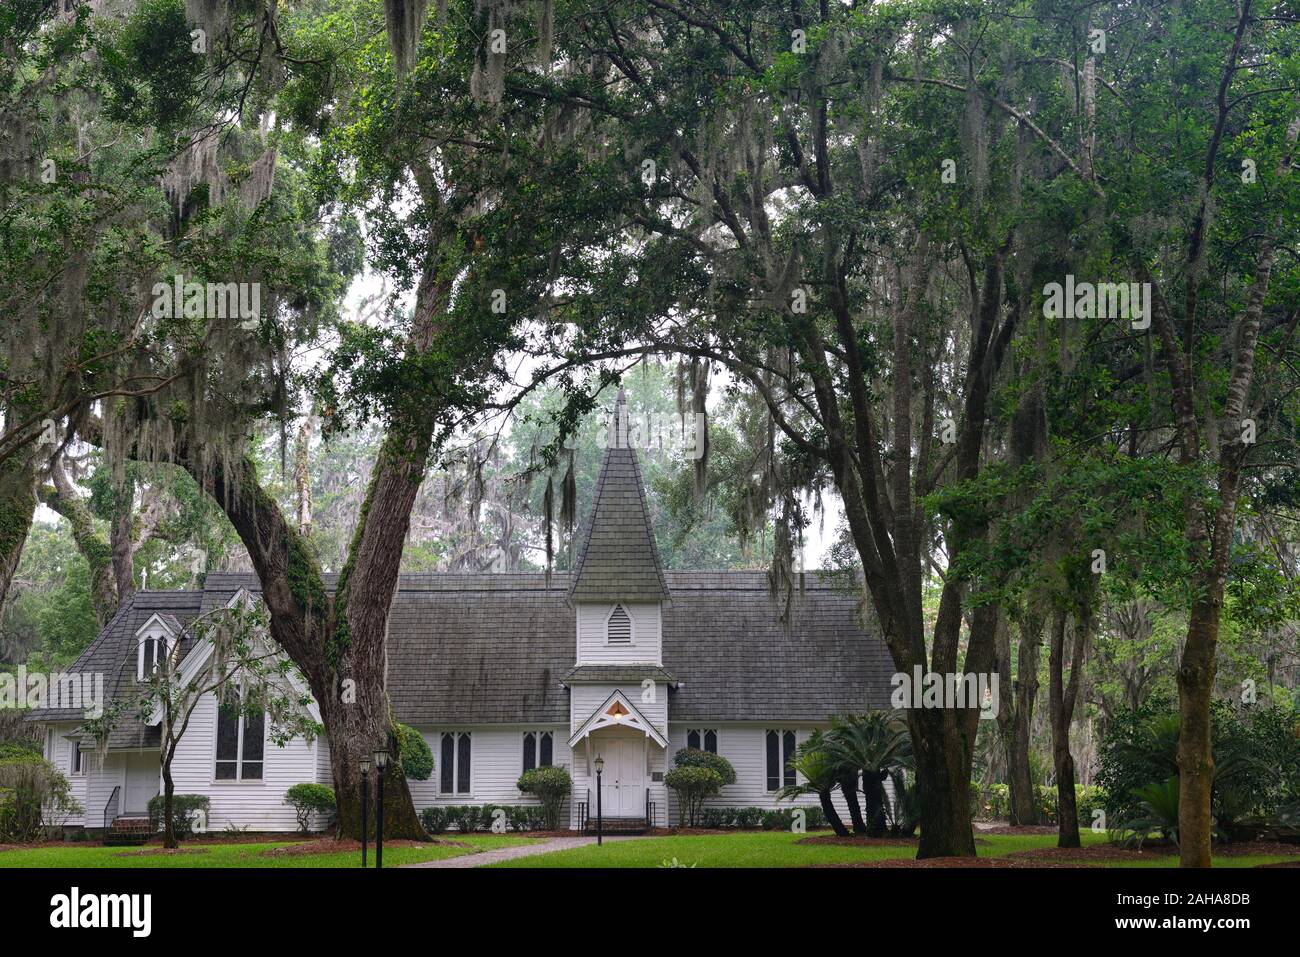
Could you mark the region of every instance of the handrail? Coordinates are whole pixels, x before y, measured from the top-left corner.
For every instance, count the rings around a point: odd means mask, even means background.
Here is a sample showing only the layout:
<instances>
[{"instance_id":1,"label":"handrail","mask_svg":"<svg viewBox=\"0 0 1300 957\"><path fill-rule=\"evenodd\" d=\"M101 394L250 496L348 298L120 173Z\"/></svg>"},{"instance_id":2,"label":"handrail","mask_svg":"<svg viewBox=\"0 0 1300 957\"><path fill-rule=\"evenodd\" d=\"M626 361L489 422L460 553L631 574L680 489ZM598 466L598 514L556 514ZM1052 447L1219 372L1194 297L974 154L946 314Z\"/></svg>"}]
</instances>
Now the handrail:
<instances>
[{"instance_id":1,"label":"handrail","mask_svg":"<svg viewBox=\"0 0 1300 957\"><path fill-rule=\"evenodd\" d=\"M105 806L104 813L104 826L106 830L110 826L111 820L116 818L119 809L120 785L114 787L109 799ZM110 815L110 809L112 809L112 813Z\"/></svg>"}]
</instances>

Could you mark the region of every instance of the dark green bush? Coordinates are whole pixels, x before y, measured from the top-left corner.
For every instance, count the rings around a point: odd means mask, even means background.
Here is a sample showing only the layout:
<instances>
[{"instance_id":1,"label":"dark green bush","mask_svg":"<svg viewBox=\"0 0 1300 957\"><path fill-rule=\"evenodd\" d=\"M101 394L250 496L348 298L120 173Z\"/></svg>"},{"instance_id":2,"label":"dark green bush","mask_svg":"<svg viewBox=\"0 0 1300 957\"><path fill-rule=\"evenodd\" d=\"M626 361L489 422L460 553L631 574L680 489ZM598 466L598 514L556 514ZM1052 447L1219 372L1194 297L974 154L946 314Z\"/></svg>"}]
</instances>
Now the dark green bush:
<instances>
[{"instance_id":1,"label":"dark green bush","mask_svg":"<svg viewBox=\"0 0 1300 957\"><path fill-rule=\"evenodd\" d=\"M206 815L210 805L209 796L192 794L174 794L172 801L172 817L174 833L178 841L188 838L194 833L192 815L196 811L201 811ZM149 800L148 813L152 829L156 831L163 830L164 795L160 794Z\"/></svg>"},{"instance_id":2,"label":"dark green bush","mask_svg":"<svg viewBox=\"0 0 1300 957\"><path fill-rule=\"evenodd\" d=\"M761 825L763 817L763 809L755 807L748 807L744 808L736 809L733 820L735 827L743 829L754 829Z\"/></svg>"},{"instance_id":3,"label":"dark green bush","mask_svg":"<svg viewBox=\"0 0 1300 957\"><path fill-rule=\"evenodd\" d=\"M717 793L722 788L722 777L717 771L709 767L695 766L678 766L668 771L663 778L666 786L676 791L681 802L683 822L688 826L698 826L700 819L700 811L705 799Z\"/></svg>"},{"instance_id":4,"label":"dark green bush","mask_svg":"<svg viewBox=\"0 0 1300 957\"><path fill-rule=\"evenodd\" d=\"M326 785L313 783L301 783L291 787L287 792L283 803L294 808L300 832L305 833L309 832L312 813L316 813L324 815L331 814L336 810L336 801L334 791Z\"/></svg>"},{"instance_id":5,"label":"dark green bush","mask_svg":"<svg viewBox=\"0 0 1300 957\"><path fill-rule=\"evenodd\" d=\"M674 756L674 763L676 767L698 767L710 769L717 773L721 781L721 786L734 784L736 780L736 774L734 768L728 760L720 755L702 750L690 748L684 748L677 751Z\"/></svg>"},{"instance_id":6,"label":"dark green bush","mask_svg":"<svg viewBox=\"0 0 1300 957\"><path fill-rule=\"evenodd\" d=\"M399 740L401 765L405 777L409 780L428 780L434 768L434 758L428 744L420 733L411 727L398 723L395 728Z\"/></svg>"},{"instance_id":7,"label":"dark green bush","mask_svg":"<svg viewBox=\"0 0 1300 957\"><path fill-rule=\"evenodd\" d=\"M532 794L538 797L541 803L546 829L553 830L558 829L564 802L571 793L572 783L569 773L564 768L550 766L530 769L522 774L516 783L520 792Z\"/></svg>"},{"instance_id":8,"label":"dark green bush","mask_svg":"<svg viewBox=\"0 0 1300 957\"><path fill-rule=\"evenodd\" d=\"M423 809L420 814L420 820L425 830L431 834L441 834L447 830L448 822L447 808L436 806L430 806Z\"/></svg>"}]
</instances>

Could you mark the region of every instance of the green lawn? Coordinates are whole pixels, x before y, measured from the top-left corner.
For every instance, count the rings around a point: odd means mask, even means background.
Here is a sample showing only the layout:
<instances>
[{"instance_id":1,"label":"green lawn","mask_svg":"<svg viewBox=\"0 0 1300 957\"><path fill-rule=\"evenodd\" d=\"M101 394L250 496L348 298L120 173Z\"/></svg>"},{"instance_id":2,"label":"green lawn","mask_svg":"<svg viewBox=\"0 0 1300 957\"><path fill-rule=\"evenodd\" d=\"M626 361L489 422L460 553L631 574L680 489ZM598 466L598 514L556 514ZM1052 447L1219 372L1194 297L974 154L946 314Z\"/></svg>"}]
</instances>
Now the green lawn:
<instances>
[{"instance_id":1,"label":"green lawn","mask_svg":"<svg viewBox=\"0 0 1300 957\"><path fill-rule=\"evenodd\" d=\"M273 848L290 846L296 842L276 842L227 844L197 844L183 845L184 850L197 852L174 855L138 854L139 848L108 847L70 844L53 847L0 851L0 868L277 868L360 868L360 852L267 855L263 852ZM532 839L500 835L471 835L462 839L470 848L436 844L420 847L386 847L384 855L385 867L442 859L508 845L534 843ZM372 844L368 857L369 867L374 868L374 849ZM144 850L158 850L158 845L149 845Z\"/></svg>"},{"instance_id":2,"label":"green lawn","mask_svg":"<svg viewBox=\"0 0 1300 957\"><path fill-rule=\"evenodd\" d=\"M594 845L498 863L492 867L589 868L593 867L658 868L675 857L680 865L706 867L792 867L914 857L914 847L902 846L860 847L798 844L803 835L781 832L743 832L738 834L682 836L611 841L600 848ZM989 843L977 845L978 856L994 857L1031 849L1055 846L1056 836L1050 835L982 835L979 839ZM1299 847L1292 857L1220 857L1214 863L1220 867L1246 867L1300 858ZM1127 862L1109 862L1090 866L1139 867L1176 867L1176 855L1153 859L1145 858ZM1106 843L1106 835L1086 832L1081 836L1084 847Z\"/></svg>"}]
</instances>

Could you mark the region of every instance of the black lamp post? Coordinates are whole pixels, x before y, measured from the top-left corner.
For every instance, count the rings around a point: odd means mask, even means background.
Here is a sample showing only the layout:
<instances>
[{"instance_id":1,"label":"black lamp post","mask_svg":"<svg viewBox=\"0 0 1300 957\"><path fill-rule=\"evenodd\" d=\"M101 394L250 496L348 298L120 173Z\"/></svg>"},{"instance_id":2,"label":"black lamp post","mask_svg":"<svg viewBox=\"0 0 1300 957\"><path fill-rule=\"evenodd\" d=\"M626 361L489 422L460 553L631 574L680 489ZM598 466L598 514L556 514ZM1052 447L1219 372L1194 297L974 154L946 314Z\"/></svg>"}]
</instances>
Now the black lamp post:
<instances>
[{"instance_id":1,"label":"black lamp post","mask_svg":"<svg viewBox=\"0 0 1300 957\"><path fill-rule=\"evenodd\" d=\"M597 811L597 840L598 846L602 844L603 838L602 795L601 778L604 766L604 759L598 755L594 761L594 766L597 779L597 795L596 799Z\"/></svg>"},{"instance_id":2,"label":"black lamp post","mask_svg":"<svg viewBox=\"0 0 1300 957\"><path fill-rule=\"evenodd\" d=\"M385 770L388 764L389 754L386 749L377 749L374 754L377 777L376 837L376 868L381 870L382 864L384 797L384 788Z\"/></svg>"},{"instance_id":3,"label":"black lamp post","mask_svg":"<svg viewBox=\"0 0 1300 957\"><path fill-rule=\"evenodd\" d=\"M360 762L361 778L361 819L360 823L362 856L362 864L363 870L367 865L368 802L368 780L370 765L370 757L362 757Z\"/></svg>"}]
</instances>

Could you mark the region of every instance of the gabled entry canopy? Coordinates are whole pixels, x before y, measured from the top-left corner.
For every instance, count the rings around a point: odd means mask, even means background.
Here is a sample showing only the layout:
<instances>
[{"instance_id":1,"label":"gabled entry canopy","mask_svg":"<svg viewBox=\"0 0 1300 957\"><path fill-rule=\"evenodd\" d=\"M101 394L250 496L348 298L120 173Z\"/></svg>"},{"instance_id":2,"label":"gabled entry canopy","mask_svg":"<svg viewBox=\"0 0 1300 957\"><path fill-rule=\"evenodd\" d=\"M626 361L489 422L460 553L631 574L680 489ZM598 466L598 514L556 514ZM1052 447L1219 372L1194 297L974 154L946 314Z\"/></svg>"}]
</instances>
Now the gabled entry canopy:
<instances>
[{"instance_id":1,"label":"gabled entry canopy","mask_svg":"<svg viewBox=\"0 0 1300 957\"><path fill-rule=\"evenodd\" d=\"M571 748L594 731L609 727L627 727L642 731L648 737L664 748L668 747L667 739L636 707L621 691L615 690L586 720L571 737L567 744Z\"/></svg>"}]
</instances>

